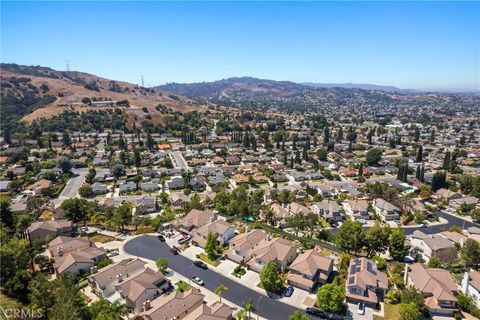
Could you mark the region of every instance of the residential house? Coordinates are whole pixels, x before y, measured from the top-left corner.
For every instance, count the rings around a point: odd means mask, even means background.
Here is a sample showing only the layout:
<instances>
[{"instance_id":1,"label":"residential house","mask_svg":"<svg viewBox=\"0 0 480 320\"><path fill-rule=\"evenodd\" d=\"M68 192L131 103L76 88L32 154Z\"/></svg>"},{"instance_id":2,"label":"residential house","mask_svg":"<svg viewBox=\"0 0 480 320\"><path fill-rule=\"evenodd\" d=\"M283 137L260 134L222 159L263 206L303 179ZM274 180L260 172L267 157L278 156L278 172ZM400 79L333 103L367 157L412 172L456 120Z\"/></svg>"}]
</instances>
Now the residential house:
<instances>
[{"instance_id":1,"label":"residential house","mask_svg":"<svg viewBox=\"0 0 480 320\"><path fill-rule=\"evenodd\" d=\"M233 319L232 315L232 311L230 307L222 303L216 303L210 306L207 306L204 301L204 295L200 293L200 291L192 287L190 290L183 292L178 291L178 290L171 294L162 296L151 301L148 300L144 302L144 310L141 314L141 318L144 320L163 320L167 319L188 320L228 320Z\"/></svg>"},{"instance_id":2,"label":"residential house","mask_svg":"<svg viewBox=\"0 0 480 320\"><path fill-rule=\"evenodd\" d=\"M6 180L2 180L1 182L0 180L0 192L6 192L10 190L10 187L11 181Z\"/></svg>"},{"instance_id":3,"label":"residential house","mask_svg":"<svg viewBox=\"0 0 480 320\"><path fill-rule=\"evenodd\" d=\"M367 201L365 200L349 200L343 203L343 204L346 214L352 217L352 219L356 221L360 219L369 220L373 218L371 214L369 212L369 206Z\"/></svg>"},{"instance_id":4,"label":"residential house","mask_svg":"<svg viewBox=\"0 0 480 320\"><path fill-rule=\"evenodd\" d=\"M386 221L397 220L400 218L400 214L401 210L397 207L389 202L383 199L379 198L375 199L374 198L373 207L373 208L377 214L379 214L382 219L382 220Z\"/></svg>"},{"instance_id":5,"label":"residential house","mask_svg":"<svg viewBox=\"0 0 480 320\"><path fill-rule=\"evenodd\" d=\"M148 196L144 196L140 198L135 200L137 212L141 214L150 213L157 211L157 207L155 198L153 197Z\"/></svg>"},{"instance_id":6,"label":"residential house","mask_svg":"<svg viewBox=\"0 0 480 320\"><path fill-rule=\"evenodd\" d=\"M53 184L52 181L44 179L41 179L30 186L29 190L31 190L35 196L40 196L47 190L52 187Z\"/></svg>"},{"instance_id":7,"label":"residential house","mask_svg":"<svg viewBox=\"0 0 480 320\"><path fill-rule=\"evenodd\" d=\"M140 186L143 192L155 192L159 190L159 184L152 181L149 182L144 182L143 184L142 182Z\"/></svg>"},{"instance_id":8,"label":"residential house","mask_svg":"<svg viewBox=\"0 0 480 320\"><path fill-rule=\"evenodd\" d=\"M461 193L454 192L450 190L443 188L442 188L438 190L437 191L435 194L437 196L445 199L449 202L455 200L455 199L459 199L463 197Z\"/></svg>"},{"instance_id":9,"label":"residential house","mask_svg":"<svg viewBox=\"0 0 480 320\"><path fill-rule=\"evenodd\" d=\"M176 190L183 189L185 185L185 182L183 178L181 177L174 177L169 181L167 182L168 188L171 190Z\"/></svg>"},{"instance_id":10,"label":"residential house","mask_svg":"<svg viewBox=\"0 0 480 320\"><path fill-rule=\"evenodd\" d=\"M104 194L108 193L109 191L108 187L105 185L98 182L94 182L91 186L93 194L97 195Z\"/></svg>"},{"instance_id":11,"label":"residential house","mask_svg":"<svg viewBox=\"0 0 480 320\"><path fill-rule=\"evenodd\" d=\"M323 255L316 249L312 249L300 254L292 263L289 267L290 272L287 277L287 280L289 284L300 288L312 292L317 285L325 283L332 273L333 269L334 260Z\"/></svg>"},{"instance_id":12,"label":"residential house","mask_svg":"<svg viewBox=\"0 0 480 320\"><path fill-rule=\"evenodd\" d=\"M75 274L80 274L89 270L101 260L107 257L105 249L99 248L86 237L74 238L63 236L59 236L49 243L48 251L55 261L53 266L56 274L59 274L65 272L69 272Z\"/></svg>"},{"instance_id":13,"label":"residential house","mask_svg":"<svg viewBox=\"0 0 480 320\"><path fill-rule=\"evenodd\" d=\"M404 280L406 285L416 287L422 294L425 300L425 305L429 308L431 315L453 316L454 311L458 311L456 294L457 296L457 286L450 275L449 271L436 268L428 268L418 262L414 264L405 266Z\"/></svg>"},{"instance_id":14,"label":"residential house","mask_svg":"<svg viewBox=\"0 0 480 320\"><path fill-rule=\"evenodd\" d=\"M225 181L225 177L222 173L218 173L216 174L207 178L208 182L211 187L217 187L221 186L224 182Z\"/></svg>"},{"instance_id":15,"label":"residential house","mask_svg":"<svg viewBox=\"0 0 480 320\"><path fill-rule=\"evenodd\" d=\"M247 263L247 267L257 272L260 272L265 264L269 262L275 262L277 266L282 272L286 270L288 265L293 262L297 255L297 250L293 242L289 240L279 237L267 241L260 247L252 251L252 257Z\"/></svg>"},{"instance_id":16,"label":"residential house","mask_svg":"<svg viewBox=\"0 0 480 320\"><path fill-rule=\"evenodd\" d=\"M216 220L216 214L211 210L202 210L192 209L187 215L181 218L176 219L171 222L172 226L185 232L190 233L191 230L195 228L199 228L208 224Z\"/></svg>"},{"instance_id":17,"label":"residential house","mask_svg":"<svg viewBox=\"0 0 480 320\"><path fill-rule=\"evenodd\" d=\"M235 230L234 226L230 224L223 220L217 220L198 228L193 231L193 235L192 242L195 243L201 247L205 247L209 232L212 233L216 238L219 245L223 245L227 243L231 239L235 236Z\"/></svg>"},{"instance_id":18,"label":"residential house","mask_svg":"<svg viewBox=\"0 0 480 320\"><path fill-rule=\"evenodd\" d=\"M48 220L46 221L34 222L29 226L27 230L31 241L37 240L41 241L45 241L49 238L52 239L60 235L65 236L71 236L72 232L72 222L67 220Z\"/></svg>"},{"instance_id":19,"label":"residential house","mask_svg":"<svg viewBox=\"0 0 480 320\"><path fill-rule=\"evenodd\" d=\"M119 193L122 194L133 192L137 190L137 187L135 183L133 182L127 182L119 185Z\"/></svg>"},{"instance_id":20,"label":"residential house","mask_svg":"<svg viewBox=\"0 0 480 320\"><path fill-rule=\"evenodd\" d=\"M344 214L342 209L338 204L336 201L328 200L322 200L324 201L313 203L312 206L312 211L317 214L319 215L326 220L333 221L342 221L343 219Z\"/></svg>"},{"instance_id":21,"label":"residential house","mask_svg":"<svg viewBox=\"0 0 480 320\"><path fill-rule=\"evenodd\" d=\"M363 257L361 258L354 258L350 260L346 283L346 295L347 301L355 303L362 302L371 307L376 308L382 300L384 295L388 290L388 279L386 274L378 270L377 264Z\"/></svg>"},{"instance_id":22,"label":"residential house","mask_svg":"<svg viewBox=\"0 0 480 320\"><path fill-rule=\"evenodd\" d=\"M466 295L472 298L473 302L475 303L477 307L480 307L480 271L476 271L472 269L470 272L465 272L461 285L461 291Z\"/></svg>"},{"instance_id":23,"label":"residential house","mask_svg":"<svg viewBox=\"0 0 480 320\"><path fill-rule=\"evenodd\" d=\"M201 176L194 176L189 182L189 186L192 190L201 191L205 190L207 186L205 177Z\"/></svg>"},{"instance_id":24,"label":"residential house","mask_svg":"<svg viewBox=\"0 0 480 320\"><path fill-rule=\"evenodd\" d=\"M182 192L171 192L170 195L170 201L172 208L181 208L184 204L189 202L190 200L190 198Z\"/></svg>"},{"instance_id":25,"label":"residential house","mask_svg":"<svg viewBox=\"0 0 480 320\"><path fill-rule=\"evenodd\" d=\"M265 243L267 242L268 236L266 232L259 229L255 229L238 235L233 238L229 241L229 249L225 253L226 258L238 263L245 264L252 256L254 251Z\"/></svg>"},{"instance_id":26,"label":"residential house","mask_svg":"<svg viewBox=\"0 0 480 320\"><path fill-rule=\"evenodd\" d=\"M453 262L457 260L458 256L458 252L456 247L453 242L449 240L441 234L426 234L416 229L412 234L408 236L409 242L410 240L412 254L419 256L427 263L431 257L436 256L441 262Z\"/></svg>"}]
</instances>

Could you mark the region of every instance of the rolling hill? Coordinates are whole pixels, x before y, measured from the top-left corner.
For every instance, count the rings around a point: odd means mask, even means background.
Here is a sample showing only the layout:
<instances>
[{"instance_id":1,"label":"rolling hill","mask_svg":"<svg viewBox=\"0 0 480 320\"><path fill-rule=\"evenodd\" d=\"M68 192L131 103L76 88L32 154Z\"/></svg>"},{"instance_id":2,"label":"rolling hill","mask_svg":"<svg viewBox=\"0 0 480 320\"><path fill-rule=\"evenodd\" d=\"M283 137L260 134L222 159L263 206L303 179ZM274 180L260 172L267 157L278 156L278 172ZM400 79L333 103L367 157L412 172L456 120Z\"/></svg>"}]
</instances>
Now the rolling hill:
<instances>
[{"instance_id":1,"label":"rolling hill","mask_svg":"<svg viewBox=\"0 0 480 320\"><path fill-rule=\"evenodd\" d=\"M13 64L1 64L1 73L2 121L16 116L28 121L44 117L49 117L67 110L82 112L94 108L109 108L107 107L94 107L85 102L85 98L92 100L103 100L107 99L119 102L124 108L127 100L129 105L126 109L128 116L140 122L146 114L143 107L147 108L154 124L161 122L163 117L161 112L154 107L159 105L170 108L174 111L185 112L195 110L201 111L206 110L207 106L182 96L148 88L140 87L134 84L102 78L88 73L73 71L58 71L50 68L38 66L28 66Z\"/></svg>"}]
</instances>

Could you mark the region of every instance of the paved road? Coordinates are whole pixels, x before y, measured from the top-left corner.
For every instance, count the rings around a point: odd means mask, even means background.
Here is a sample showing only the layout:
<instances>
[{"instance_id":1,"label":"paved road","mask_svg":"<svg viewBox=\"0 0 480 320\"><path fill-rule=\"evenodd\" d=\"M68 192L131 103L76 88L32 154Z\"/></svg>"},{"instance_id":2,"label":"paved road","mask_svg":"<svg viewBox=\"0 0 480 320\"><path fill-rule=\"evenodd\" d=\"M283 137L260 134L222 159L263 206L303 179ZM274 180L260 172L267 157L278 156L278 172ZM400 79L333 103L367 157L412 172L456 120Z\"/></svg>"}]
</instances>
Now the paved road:
<instances>
[{"instance_id":1,"label":"paved road","mask_svg":"<svg viewBox=\"0 0 480 320\"><path fill-rule=\"evenodd\" d=\"M85 177L88 173L88 169L84 168L80 169L73 169L72 172L74 175L67 183L60 194L57 199L53 199L52 201L56 207L60 206L63 201L67 199L75 198L76 197L81 186L83 185Z\"/></svg>"},{"instance_id":2,"label":"paved road","mask_svg":"<svg viewBox=\"0 0 480 320\"><path fill-rule=\"evenodd\" d=\"M453 226L457 226L464 229L471 227L480 227L480 224L468 221L460 218L454 215L449 214L441 211L440 216L448 221L448 224L438 225L420 229L418 228L404 228L405 234L412 234L416 230L420 230L425 233L429 234L436 233L447 230Z\"/></svg>"},{"instance_id":3,"label":"paved road","mask_svg":"<svg viewBox=\"0 0 480 320\"><path fill-rule=\"evenodd\" d=\"M154 260L160 257L166 257L169 261L169 268L188 278L194 276L198 276L204 280L206 288L213 292L222 282L230 289L222 296L226 299L240 306L251 300L255 306L260 298L258 311L261 316L268 319L276 320L287 319L297 309L289 305L263 295L215 272L210 270L203 270L194 266L191 260L181 255L175 256L169 253L169 248L166 244L161 242L154 236L143 236L132 239L125 244L124 249L126 252L132 255Z\"/></svg>"},{"instance_id":4,"label":"paved road","mask_svg":"<svg viewBox=\"0 0 480 320\"><path fill-rule=\"evenodd\" d=\"M188 167L188 165L183 156L180 152L170 152L169 154L171 157L175 168L183 169L187 169Z\"/></svg>"}]
</instances>

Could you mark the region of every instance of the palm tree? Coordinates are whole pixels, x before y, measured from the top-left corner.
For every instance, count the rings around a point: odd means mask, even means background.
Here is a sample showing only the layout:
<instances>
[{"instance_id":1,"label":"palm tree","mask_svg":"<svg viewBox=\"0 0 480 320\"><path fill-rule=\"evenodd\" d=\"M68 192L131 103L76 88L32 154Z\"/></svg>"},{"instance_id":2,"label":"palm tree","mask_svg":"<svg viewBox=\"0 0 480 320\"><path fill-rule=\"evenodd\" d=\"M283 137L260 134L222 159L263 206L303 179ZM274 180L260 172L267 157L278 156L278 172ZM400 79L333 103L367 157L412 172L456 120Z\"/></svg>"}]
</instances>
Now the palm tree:
<instances>
[{"instance_id":1,"label":"palm tree","mask_svg":"<svg viewBox=\"0 0 480 320\"><path fill-rule=\"evenodd\" d=\"M215 290L215 293L219 296L220 300L220 304L222 301L222 297L223 293L229 290L224 284L220 284Z\"/></svg>"},{"instance_id":2,"label":"palm tree","mask_svg":"<svg viewBox=\"0 0 480 320\"><path fill-rule=\"evenodd\" d=\"M241 309L238 313L237 311L236 318L238 320L245 320L247 317L247 311L245 309Z\"/></svg>"},{"instance_id":3,"label":"palm tree","mask_svg":"<svg viewBox=\"0 0 480 320\"><path fill-rule=\"evenodd\" d=\"M251 310L252 312L253 306L254 306L252 301L247 301L249 302L244 303L243 307L246 312L248 312L248 318L250 318Z\"/></svg>"}]
</instances>

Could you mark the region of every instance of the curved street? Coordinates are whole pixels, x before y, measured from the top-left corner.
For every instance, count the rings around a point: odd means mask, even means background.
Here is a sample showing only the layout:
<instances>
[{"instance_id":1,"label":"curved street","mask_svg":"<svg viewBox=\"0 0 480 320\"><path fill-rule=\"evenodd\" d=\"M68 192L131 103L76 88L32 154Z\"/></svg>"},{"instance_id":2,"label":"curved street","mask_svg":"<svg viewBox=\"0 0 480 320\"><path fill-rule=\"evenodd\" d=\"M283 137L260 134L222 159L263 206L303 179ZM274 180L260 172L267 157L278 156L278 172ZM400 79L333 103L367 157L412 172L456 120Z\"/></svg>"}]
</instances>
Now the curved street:
<instances>
[{"instance_id":1,"label":"curved street","mask_svg":"<svg viewBox=\"0 0 480 320\"><path fill-rule=\"evenodd\" d=\"M268 297L244 286L211 270L204 270L194 266L191 260L181 255L174 255L170 253L168 245L159 241L156 236L139 236L125 243L124 250L128 254L142 258L156 260L161 257L166 257L169 262L169 268L188 278L195 276L199 276L205 283L205 287L213 293L220 284L224 284L230 289L224 293L223 297L228 300L242 307L245 302L252 301L260 316L269 319L286 319L297 309L289 305Z\"/></svg>"}]
</instances>

